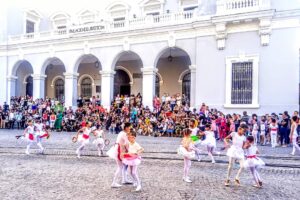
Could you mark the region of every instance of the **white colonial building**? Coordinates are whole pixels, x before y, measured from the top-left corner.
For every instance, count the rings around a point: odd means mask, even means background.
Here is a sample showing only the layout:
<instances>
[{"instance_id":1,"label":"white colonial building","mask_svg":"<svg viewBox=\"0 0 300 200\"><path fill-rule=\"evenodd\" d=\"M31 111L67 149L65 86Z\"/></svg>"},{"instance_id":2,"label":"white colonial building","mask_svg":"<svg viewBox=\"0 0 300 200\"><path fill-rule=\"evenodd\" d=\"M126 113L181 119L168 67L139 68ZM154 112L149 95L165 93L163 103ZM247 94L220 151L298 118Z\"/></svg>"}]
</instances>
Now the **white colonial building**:
<instances>
[{"instance_id":1,"label":"white colonial building","mask_svg":"<svg viewBox=\"0 0 300 200\"><path fill-rule=\"evenodd\" d=\"M35 98L64 98L66 106L76 106L76 100L80 97L86 98L99 95L104 106L108 107L115 94L142 94L144 105L152 106L152 99L156 95L183 93L189 97L191 106L198 108L203 101L211 107L230 112L245 110L258 113L299 110L299 60L300 38L300 0L129 0L125 1L107 0L95 0L77 1L71 5L71 1L66 1L68 4L56 0L48 1L44 0L39 3L22 5L21 1L9 1L0 8L0 86L0 103L9 102L11 96L31 95Z\"/></svg>"}]
</instances>

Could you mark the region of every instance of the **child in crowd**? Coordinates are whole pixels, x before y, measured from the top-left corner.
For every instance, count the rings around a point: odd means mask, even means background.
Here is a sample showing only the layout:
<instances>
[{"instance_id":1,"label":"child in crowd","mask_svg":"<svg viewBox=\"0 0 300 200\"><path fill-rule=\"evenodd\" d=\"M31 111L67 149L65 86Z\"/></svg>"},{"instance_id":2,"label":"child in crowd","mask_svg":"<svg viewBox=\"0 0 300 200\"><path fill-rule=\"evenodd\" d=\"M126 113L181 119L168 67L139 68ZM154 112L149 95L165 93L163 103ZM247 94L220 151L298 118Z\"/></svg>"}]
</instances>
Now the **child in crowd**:
<instances>
[{"instance_id":1,"label":"child in crowd","mask_svg":"<svg viewBox=\"0 0 300 200\"><path fill-rule=\"evenodd\" d=\"M270 135L271 139L271 144L272 148L275 148L277 144L277 140L278 126L276 122L276 119L272 118L271 120L271 124L269 126Z\"/></svg>"},{"instance_id":2,"label":"child in crowd","mask_svg":"<svg viewBox=\"0 0 300 200\"><path fill-rule=\"evenodd\" d=\"M297 129L299 121L299 118L297 116L293 116L292 118L292 122L290 136L290 141L292 141L293 149L291 155L295 155L296 150L297 150L299 154L300 152L300 148L298 144L297 143L298 134Z\"/></svg>"},{"instance_id":3,"label":"child in crowd","mask_svg":"<svg viewBox=\"0 0 300 200\"><path fill-rule=\"evenodd\" d=\"M257 141L258 133L259 128L257 123L257 119L253 119L252 124L253 122L252 131L252 135L254 139L254 145L257 145Z\"/></svg>"},{"instance_id":4,"label":"child in crowd","mask_svg":"<svg viewBox=\"0 0 300 200\"><path fill-rule=\"evenodd\" d=\"M260 144L262 145L266 145L266 126L265 119L262 119L260 123Z\"/></svg>"}]
</instances>

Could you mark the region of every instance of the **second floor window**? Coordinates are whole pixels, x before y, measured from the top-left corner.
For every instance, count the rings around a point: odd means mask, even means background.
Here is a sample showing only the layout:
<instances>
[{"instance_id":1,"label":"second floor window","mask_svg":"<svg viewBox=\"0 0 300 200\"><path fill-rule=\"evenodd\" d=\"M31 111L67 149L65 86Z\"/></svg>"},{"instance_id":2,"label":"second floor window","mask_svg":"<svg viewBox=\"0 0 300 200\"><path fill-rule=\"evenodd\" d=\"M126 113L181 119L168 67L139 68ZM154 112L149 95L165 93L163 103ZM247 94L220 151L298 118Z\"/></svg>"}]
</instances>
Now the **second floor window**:
<instances>
[{"instance_id":1,"label":"second floor window","mask_svg":"<svg viewBox=\"0 0 300 200\"><path fill-rule=\"evenodd\" d=\"M26 33L33 33L34 31L35 23L31 21L27 20L26 21Z\"/></svg>"}]
</instances>

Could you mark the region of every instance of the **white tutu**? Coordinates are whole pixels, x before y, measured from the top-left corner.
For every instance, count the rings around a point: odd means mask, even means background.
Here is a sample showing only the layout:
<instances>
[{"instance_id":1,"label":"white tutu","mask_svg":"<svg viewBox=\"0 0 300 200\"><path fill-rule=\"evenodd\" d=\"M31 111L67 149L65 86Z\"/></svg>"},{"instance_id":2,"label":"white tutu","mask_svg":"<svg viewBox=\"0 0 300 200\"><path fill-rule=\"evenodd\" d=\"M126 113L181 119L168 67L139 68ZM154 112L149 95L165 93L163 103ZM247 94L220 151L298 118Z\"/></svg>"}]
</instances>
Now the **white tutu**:
<instances>
[{"instance_id":1,"label":"white tutu","mask_svg":"<svg viewBox=\"0 0 300 200\"><path fill-rule=\"evenodd\" d=\"M263 162L260 158L256 157L254 158L247 158L245 162L244 163L244 168L246 169L250 169L248 168L253 167L262 168L264 166L265 166L264 160Z\"/></svg>"},{"instance_id":2,"label":"white tutu","mask_svg":"<svg viewBox=\"0 0 300 200\"><path fill-rule=\"evenodd\" d=\"M98 145L104 145L104 141L103 138L98 138L94 140L93 143L93 144Z\"/></svg>"},{"instance_id":3,"label":"white tutu","mask_svg":"<svg viewBox=\"0 0 300 200\"><path fill-rule=\"evenodd\" d=\"M209 137L207 138L203 141L202 142L201 144L205 146L213 147L216 148L216 142L215 138Z\"/></svg>"},{"instance_id":4,"label":"white tutu","mask_svg":"<svg viewBox=\"0 0 300 200\"><path fill-rule=\"evenodd\" d=\"M77 141L82 143L87 144L89 143L89 139L84 138L83 135L79 135Z\"/></svg>"},{"instance_id":5,"label":"white tutu","mask_svg":"<svg viewBox=\"0 0 300 200\"><path fill-rule=\"evenodd\" d=\"M237 147L233 145L228 149L228 150L226 155L232 158L239 159L244 159L244 150L241 148Z\"/></svg>"},{"instance_id":6,"label":"white tutu","mask_svg":"<svg viewBox=\"0 0 300 200\"><path fill-rule=\"evenodd\" d=\"M137 158L133 159L128 159L124 158L122 161L125 165L132 166L136 166L141 164L141 158L139 155Z\"/></svg>"},{"instance_id":7,"label":"white tutu","mask_svg":"<svg viewBox=\"0 0 300 200\"><path fill-rule=\"evenodd\" d=\"M113 145L106 153L110 158L114 159L118 159L118 145Z\"/></svg>"},{"instance_id":8,"label":"white tutu","mask_svg":"<svg viewBox=\"0 0 300 200\"><path fill-rule=\"evenodd\" d=\"M181 144L180 146L177 150L177 153L180 155L184 157L186 157L190 159L196 158L195 157L195 151L187 151L186 148L184 148Z\"/></svg>"}]
</instances>

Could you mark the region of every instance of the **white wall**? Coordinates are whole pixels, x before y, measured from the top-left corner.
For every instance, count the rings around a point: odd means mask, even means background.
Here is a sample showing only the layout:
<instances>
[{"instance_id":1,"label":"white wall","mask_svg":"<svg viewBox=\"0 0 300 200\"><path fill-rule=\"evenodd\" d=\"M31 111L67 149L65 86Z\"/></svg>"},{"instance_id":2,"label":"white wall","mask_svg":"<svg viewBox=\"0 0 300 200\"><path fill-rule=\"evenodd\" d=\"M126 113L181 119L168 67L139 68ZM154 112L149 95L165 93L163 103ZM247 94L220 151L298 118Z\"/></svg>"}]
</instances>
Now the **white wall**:
<instances>
[{"instance_id":1,"label":"white wall","mask_svg":"<svg viewBox=\"0 0 300 200\"><path fill-rule=\"evenodd\" d=\"M291 112L299 109L298 97L299 71L299 30L291 29L275 30L272 32L270 45L266 47L260 46L260 39L257 32L250 32L233 34L229 34L226 43L226 49L222 51L216 50L216 41L214 37L202 37L197 39L197 80L196 105L199 106L203 101L214 107L224 110L223 104L225 103L225 60L227 56L238 56L241 51L246 54L258 54L260 59L259 70L259 99L260 109L250 109L250 112L258 113L262 114L268 112L281 112L286 109ZM230 112L240 112L245 109L225 109Z\"/></svg>"}]
</instances>

